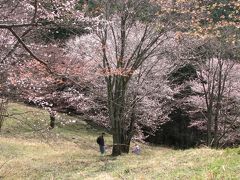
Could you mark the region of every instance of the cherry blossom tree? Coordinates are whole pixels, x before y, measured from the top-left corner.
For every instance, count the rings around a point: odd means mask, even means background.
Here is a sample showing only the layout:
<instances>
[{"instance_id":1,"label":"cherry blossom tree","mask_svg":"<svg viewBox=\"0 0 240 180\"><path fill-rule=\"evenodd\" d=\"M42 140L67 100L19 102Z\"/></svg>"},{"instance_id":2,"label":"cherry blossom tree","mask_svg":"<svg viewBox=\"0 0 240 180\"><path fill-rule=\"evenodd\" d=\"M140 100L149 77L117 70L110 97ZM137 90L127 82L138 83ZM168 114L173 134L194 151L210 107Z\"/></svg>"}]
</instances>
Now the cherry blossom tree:
<instances>
[{"instance_id":1,"label":"cherry blossom tree","mask_svg":"<svg viewBox=\"0 0 240 180\"><path fill-rule=\"evenodd\" d=\"M202 91L204 94L206 109L207 126L208 134L208 145L213 145L214 147L218 147L219 142L221 135L224 132L219 132L220 126L223 120L226 122L225 126L230 122L225 119L232 119L232 123L231 121L230 124L234 124L238 123L238 119L239 113L234 110L237 106L239 97L238 98L239 93L237 89L238 89L238 83L239 73L235 70L240 66L234 61L233 57L224 56L222 51L220 52L215 49L215 53L218 53L215 56L207 57L207 61L203 64L199 66L200 68L200 72L199 76L202 87ZM234 103L233 98L237 98ZM234 115L237 118L233 118ZM214 50L213 46L211 49ZM213 133L213 138L211 137Z\"/></svg>"},{"instance_id":2,"label":"cherry blossom tree","mask_svg":"<svg viewBox=\"0 0 240 180\"><path fill-rule=\"evenodd\" d=\"M180 42L182 38L181 30L202 37L219 37L219 34L227 34L226 40L236 45L236 37L233 32L239 27L236 13L239 2L235 1L230 3L176 0L163 1L133 0L121 1L109 0L96 2L97 10L92 9L87 6L87 1L78 2L77 0L66 1L62 0L47 1L39 0L27 0L23 1L16 0L1 2L1 16L0 25L2 46L4 53L1 57L1 64L11 64L9 60L13 60L16 52L20 55L25 54L19 49L20 45L30 56L15 59L18 67L22 67L18 73L23 77L21 81L16 82L16 75L12 69L8 72L12 76L7 80L16 85L24 92L24 88L31 89L33 94L28 94L33 102L41 104L47 103L38 94L57 98L61 96L68 100L69 106L73 105L89 113L92 107L102 109L92 116L111 128L113 136L113 155L119 155L123 152L128 152L131 139L137 129L141 132L141 124L149 124L154 130L157 123L166 121L168 115L162 111L164 96L170 98L173 94L173 90L166 85L164 75L170 67L162 55L170 52L164 50L175 32L175 38ZM87 34L68 41L65 48L54 46L54 39L49 38L52 44L43 45L43 42L27 36L34 30L42 30L49 27L60 26L76 27L85 26ZM47 93L53 82L64 83L72 83L67 92L59 93ZM37 73L23 64L33 67L42 74L42 83L38 84L37 78L28 79ZM88 92L88 96L79 90L82 84L97 88ZM171 53L175 60L182 60L178 49L172 46ZM221 8L230 10L223 19L218 14L216 19L214 15ZM220 93L215 115L219 117L222 98L223 94ZM215 118L215 140L221 137L218 133L218 118ZM195 44L189 45L187 51L192 58L197 54L190 48ZM97 96L108 99L103 103L96 103ZM213 53L208 59L225 59ZM211 120L209 119L209 143L211 138ZM216 74L224 66L225 62L216 68ZM148 112L154 108L156 113ZM226 22L226 18L230 18L230 23ZM160 82L154 81L159 76ZM214 83L221 79L223 73ZM229 28L225 29L228 25L234 29ZM222 88L219 92L223 92Z\"/></svg>"},{"instance_id":3,"label":"cherry blossom tree","mask_svg":"<svg viewBox=\"0 0 240 180\"><path fill-rule=\"evenodd\" d=\"M116 2L110 1L105 2L99 7L102 7L102 22L93 28L93 33L89 35L83 36L75 40L81 43L78 47L82 49L79 52L84 54L86 57L82 59L91 64L91 60L95 62L95 66L90 66L96 68L96 72L105 78L108 106L109 119L111 124L113 137L113 155L119 155L123 152L128 152L130 141L133 135L134 126L135 120L133 112L136 104L137 90L132 97L129 94L130 90L134 84L137 88L137 83L133 83L135 81L142 81L144 78L137 80L140 73L150 71L153 64L159 62L158 55L166 40L171 38L168 33L173 27L167 22L162 21L155 15L158 11L158 8L147 1L143 0L144 1L120 1ZM90 47L94 47L94 51L88 52L89 47L84 47L87 43ZM145 103L150 102L145 99ZM92 42L88 39L95 40Z\"/></svg>"},{"instance_id":4,"label":"cherry blossom tree","mask_svg":"<svg viewBox=\"0 0 240 180\"><path fill-rule=\"evenodd\" d=\"M182 55L175 55L181 59L190 59L195 60L196 66L200 72L199 76L201 83L202 91L196 91L203 93L205 98L205 105L207 124L207 135L208 133L207 144L210 146L218 147L219 141L224 136L226 135L226 125L238 123L237 117L229 114L227 120L232 119L232 123L227 122L225 117L224 124L222 119L223 115L219 115L225 110L223 104L227 104L226 99L230 100L237 95L229 89L236 88L226 84L234 81L237 82L235 78L229 74L234 74L235 77L238 77L238 73L234 70L234 66L238 67L237 61L239 60L238 54L239 44L239 15L238 11L239 3L238 1L220 1L174 1L174 6L180 8L176 11L179 13L188 14L188 18L181 23L191 22L186 27L190 29L186 32L191 35L193 40L188 42L183 49L177 52L177 53L185 51L184 53L185 57ZM184 35L180 33L179 36L179 41L181 44L184 40L182 39ZM195 97L192 102L200 102ZM184 6L179 6L183 2ZM220 128L223 132L218 132ZM197 38L198 40L194 42Z\"/></svg>"},{"instance_id":5,"label":"cherry blossom tree","mask_svg":"<svg viewBox=\"0 0 240 180\"><path fill-rule=\"evenodd\" d=\"M200 40L194 38L191 40L182 39L181 43L184 44L176 53L182 52L180 56L178 53L179 58L188 63L192 63L195 67L198 74L198 80L191 80L188 85L192 88L193 94L183 99L184 103L196 108L192 110L191 114L196 116L200 110L202 113L202 117L205 121L200 120L198 121L193 121L191 126L200 126L207 131L207 145L215 147L224 144L223 138L231 138L227 141L237 141L238 137L236 135L237 131L235 127L239 127L239 112L237 111L239 104L238 89L239 81L238 82L239 72L235 69L239 68L239 59L238 55L239 47L238 43L233 43L230 41L226 41L226 33L224 37L208 38ZM235 136L232 138L229 136Z\"/></svg>"}]
</instances>

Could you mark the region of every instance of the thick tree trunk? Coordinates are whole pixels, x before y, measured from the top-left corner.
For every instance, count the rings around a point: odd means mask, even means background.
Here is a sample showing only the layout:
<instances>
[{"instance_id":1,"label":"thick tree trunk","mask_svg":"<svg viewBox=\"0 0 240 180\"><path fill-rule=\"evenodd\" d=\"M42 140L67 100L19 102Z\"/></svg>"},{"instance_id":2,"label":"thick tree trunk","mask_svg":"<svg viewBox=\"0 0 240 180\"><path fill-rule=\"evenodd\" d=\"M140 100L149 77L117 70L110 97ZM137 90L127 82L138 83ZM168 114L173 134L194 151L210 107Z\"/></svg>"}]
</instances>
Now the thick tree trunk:
<instances>
[{"instance_id":1,"label":"thick tree trunk","mask_svg":"<svg viewBox=\"0 0 240 180\"><path fill-rule=\"evenodd\" d=\"M121 155L123 153L129 153L130 145L130 140L128 139L122 138L126 136L123 131L120 133L118 133L122 136L120 137L117 135L115 136L120 138L120 142L118 138L115 139L117 139L116 143L113 143L113 146L112 155L115 156Z\"/></svg>"},{"instance_id":2,"label":"thick tree trunk","mask_svg":"<svg viewBox=\"0 0 240 180\"><path fill-rule=\"evenodd\" d=\"M128 140L126 140L121 143L123 143L122 150L123 153L129 153L130 147L130 141Z\"/></svg>"},{"instance_id":3,"label":"thick tree trunk","mask_svg":"<svg viewBox=\"0 0 240 180\"><path fill-rule=\"evenodd\" d=\"M134 95L133 100L132 106L130 119L128 120L130 120L130 124L129 125L128 130L125 130L123 136L124 134L122 142L124 145L122 149L122 152L125 153L129 153L130 149L130 143L134 133L133 130L134 132L134 126L136 119L135 109L136 105L135 102L136 104L135 99L136 101L136 95Z\"/></svg>"},{"instance_id":4,"label":"thick tree trunk","mask_svg":"<svg viewBox=\"0 0 240 180\"><path fill-rule=\"evenodd\" d=\"M112 155L115 156L121 155L123 147L122 137L124 136L123 125L123 116L125 105L125 99L126 87L124 83L124 78L120 76L116 77L115 78L115 86L113 90L113 92L109 93L113 95L112 97L111 106L111 116L110 114L112 124L113 134L113 146Z\"/></svg>"},{"instance_id":5,"label":"thick tree trunk","mask_svg":"<svg viewBox=\"0 0 240 180\"><path fill-rule=\"evenodd\" d=\"M120 140L119 133L114 133L113 136L113 145L112 152L112 156L116 156L121 155L122 151L121 150L121 145L119 141Z\"/></svg>"},{"instance_id":6,"label":"thick tree trunk","mask_svg":"<svg viewBox=\"0 0 240 180\"><path fill-rule=\"evenodd\" d=\"M120 110L119 106L116 106L114 109L114 119L112 120L113 124L112 123L113 129L113 143L112 156L116 156L121 155L122 151L121 149L122 147L121 138L123 134L122 133L122 124L121 119L122 121L120 114Z\"/></svg>"}]
</instances>

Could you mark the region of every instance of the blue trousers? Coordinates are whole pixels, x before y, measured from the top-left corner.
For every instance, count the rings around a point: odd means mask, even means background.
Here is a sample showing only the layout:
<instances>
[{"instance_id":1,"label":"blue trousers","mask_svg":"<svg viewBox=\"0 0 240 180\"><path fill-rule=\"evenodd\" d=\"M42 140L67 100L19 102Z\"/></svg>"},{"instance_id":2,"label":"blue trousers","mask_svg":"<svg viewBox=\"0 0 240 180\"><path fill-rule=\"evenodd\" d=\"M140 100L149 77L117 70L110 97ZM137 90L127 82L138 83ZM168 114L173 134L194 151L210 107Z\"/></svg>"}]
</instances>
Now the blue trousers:
<instances>
[{"instance_id":1,"label":"blue trousers","mask_svg":"<svg viewBox=\"0 0 240 180\"><path fill-rule=\"evenodd\" d=\"M105 147L101 145L99 145L100 150L101 154L104 154L105 152Z\"/></svg>"}]
</instances>

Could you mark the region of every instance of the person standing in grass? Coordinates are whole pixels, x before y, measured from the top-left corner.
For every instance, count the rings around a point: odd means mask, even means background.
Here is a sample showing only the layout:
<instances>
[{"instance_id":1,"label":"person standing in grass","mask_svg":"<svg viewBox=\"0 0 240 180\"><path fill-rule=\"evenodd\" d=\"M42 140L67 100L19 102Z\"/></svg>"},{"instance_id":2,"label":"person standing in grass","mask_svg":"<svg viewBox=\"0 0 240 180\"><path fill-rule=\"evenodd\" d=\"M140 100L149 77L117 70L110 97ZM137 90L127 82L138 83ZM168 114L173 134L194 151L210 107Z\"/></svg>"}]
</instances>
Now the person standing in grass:
<instances>
[{"instance_id":1,"label":"person standing in grass","mask_svg":"<svg viewBox=\"0 0 240 180\"><path fill-rule=\"evenodd\" d=\"M97 144L98 144L100 149L100 153L103 155L105 152L105 148L104 137L105 133L102 133L97 139Z\"/></svg>"}]
</instances>

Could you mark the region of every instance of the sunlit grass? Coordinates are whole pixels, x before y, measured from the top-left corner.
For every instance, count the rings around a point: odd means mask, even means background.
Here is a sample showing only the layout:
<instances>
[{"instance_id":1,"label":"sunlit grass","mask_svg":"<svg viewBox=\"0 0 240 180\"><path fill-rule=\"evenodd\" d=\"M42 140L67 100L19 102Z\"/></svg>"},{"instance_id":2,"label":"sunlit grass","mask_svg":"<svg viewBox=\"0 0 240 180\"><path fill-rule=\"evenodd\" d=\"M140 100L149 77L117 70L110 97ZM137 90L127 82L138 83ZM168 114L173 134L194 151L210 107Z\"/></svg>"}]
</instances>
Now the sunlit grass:
<instances>
[{"instance_id":1,"label":"sunlit grass","mask_svg":"<svg viewBox=\"0 0 240 180\"><path fill-rule=\"evenodd\" d=\"M240 148L220 150L216 150L207 148L200 148L185 150L175 150L167 148L154 146L141 145L142 150L141 155L130 154L126 154L119 157L110 157L110 148L105 156L101 156L98 151L98 147L95 141L101 131L92 128L76 117L71 117L60 115L61 122L68 119L77 120L62 126L60 122L55 130L38 132L40 133L35 134L32 129L27 126L28 130L24 129L24 122L21 126L13 119L6 119L0 139L0 176L5 179L87 179L107 179L157 179L161 180L184 179L197 179L195 180L216 179L240 179L239 173L240 171ZM27 115L28 119L23 118L23 122L28 121L34 125L38 120L45 119L39 126L46 129L48 125L49 118L47 112L37 109L17 104L10 104L10 112L16 112L21 113L25 111L33 111L35 115ZM106 138L107 144L111 144L111 139L109 134ZM16 133L15 128L18 128Z\"/></svg>"}]
</instances>

